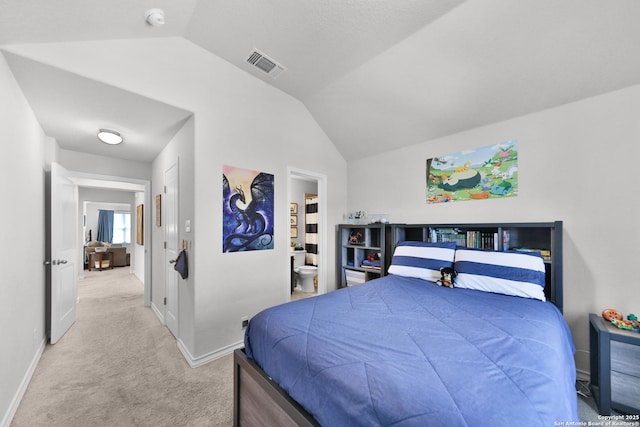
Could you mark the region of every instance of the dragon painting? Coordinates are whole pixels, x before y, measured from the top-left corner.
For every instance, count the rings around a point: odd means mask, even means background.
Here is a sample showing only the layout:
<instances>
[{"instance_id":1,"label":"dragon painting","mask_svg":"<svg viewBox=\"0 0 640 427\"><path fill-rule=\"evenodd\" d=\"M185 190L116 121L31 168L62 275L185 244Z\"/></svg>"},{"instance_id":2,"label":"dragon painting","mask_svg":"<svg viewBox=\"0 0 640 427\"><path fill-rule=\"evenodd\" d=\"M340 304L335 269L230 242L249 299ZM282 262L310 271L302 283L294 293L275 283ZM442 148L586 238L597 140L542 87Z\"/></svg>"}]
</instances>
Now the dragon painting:
<instances>
[{"instance_id":1,"label":"dragon painting","mask_svg":"<svg viewBox=\"0 0 640 427\"><path fill-rule=\"evenodd\" d=\"M223 195L224 199L223 216L223 252L232 252L267 249L273 249L274 175L260 172L255 177L249 187L250 199L240 183L232 189L227 176L223 173Z\"/></svg>"}]
</instances>

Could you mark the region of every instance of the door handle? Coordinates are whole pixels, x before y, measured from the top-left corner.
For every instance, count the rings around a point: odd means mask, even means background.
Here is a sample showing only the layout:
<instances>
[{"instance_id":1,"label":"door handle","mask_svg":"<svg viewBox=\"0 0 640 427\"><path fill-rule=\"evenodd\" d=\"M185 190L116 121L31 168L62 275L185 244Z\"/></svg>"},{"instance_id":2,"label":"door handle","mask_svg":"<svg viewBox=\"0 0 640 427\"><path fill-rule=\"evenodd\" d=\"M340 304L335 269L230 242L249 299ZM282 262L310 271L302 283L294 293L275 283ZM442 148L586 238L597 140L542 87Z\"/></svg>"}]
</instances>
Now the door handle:
<instances>
[{"instance_id":1,"label":"door handle","mask_svg":"<svg viewBox=\"0 0 640 427\"><path fill-rule=\"evenodd\" d=\"M54 260L50 261L44 261L43 264L46 265L54 265L67 264L68 261L66 260Z\"/></svg>"},{"instance_id":2,"label":"door handle","mask_svg":"<svg viewBox=\"0 0 640 427\"><path fill-rule=\"evenodd\" d=\"M170 264L174 264L176 261L176 259L171 260L169 262Z\"/></svg>"}]
</instances>

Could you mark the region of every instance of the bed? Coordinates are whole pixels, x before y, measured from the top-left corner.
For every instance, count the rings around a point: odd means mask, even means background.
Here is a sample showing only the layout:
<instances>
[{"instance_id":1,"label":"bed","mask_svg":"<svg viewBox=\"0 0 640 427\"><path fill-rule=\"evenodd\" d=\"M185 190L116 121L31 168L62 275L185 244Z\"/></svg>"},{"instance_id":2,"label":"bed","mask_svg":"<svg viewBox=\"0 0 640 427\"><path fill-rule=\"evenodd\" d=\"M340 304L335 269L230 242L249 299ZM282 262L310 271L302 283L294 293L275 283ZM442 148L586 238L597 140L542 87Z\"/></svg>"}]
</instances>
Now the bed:
<instances>
[{"instance_id":1,"label":"bed","mask_svg":"<svg viewBox=\"0 0 640 427\"><path fill-rule=\"evenodd\" d=\"M516 261L502 255L413 242L396 249L388 276L319 296L266 309L252 318L245 333L245 349L235 351L234 425L415 426L454 426L549 425L578 420L572 337L560 311L542 295L534 297L536 282L540 282L540 271L534 254L527 254L522 268L519 253ZM435 283L442 262L449 262L458 272L456 287L448 288ZM508 288L514 284L515 294Z\"/></svg>"}]
</instances>

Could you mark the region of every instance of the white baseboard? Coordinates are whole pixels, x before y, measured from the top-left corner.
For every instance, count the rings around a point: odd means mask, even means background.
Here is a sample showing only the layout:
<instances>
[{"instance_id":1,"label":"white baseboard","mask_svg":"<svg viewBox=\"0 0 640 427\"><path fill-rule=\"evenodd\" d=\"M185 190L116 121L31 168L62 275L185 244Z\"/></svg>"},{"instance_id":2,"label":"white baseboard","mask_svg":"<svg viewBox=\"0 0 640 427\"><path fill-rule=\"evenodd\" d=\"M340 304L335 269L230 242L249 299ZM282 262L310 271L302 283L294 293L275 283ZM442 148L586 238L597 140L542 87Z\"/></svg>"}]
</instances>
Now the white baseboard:
<instances>
[{"instance_id":1,"label":"white baseboard","mask_svg":"<svg viewBox=\"0 0 640 427\"><path fill-rule=\"evenodd\" d=\"M579 369L576 369L576 378L579 380L583 380L590 381L590 372L588 371L583 370Z\"/></svg>"},{"instance_id":2,"label":"white baseboard","mask_svg":"<svg viewBox=\"0 0 640 427\"><path fill-rule=\"evenodd\" d=\"M153 312L158 318L163 326L164 324L165 326L164 315L159 309L158 309L156 305L152 302L150 306Z\"/></svg>"},{"instance_id":3,"label":"white baseboard","mask_svg":"<svg viewBox=\"0 0 640 427\"><path fill-rule=\"evenodd\" d=\"M222 348L199 357L194 357L189 351L180 338L176 339L178 348L189 365L193 368L201 366L232 353L235 349L244 347L244 340ZM152 301L151 308L160 321L162 325L166 325L164 319L164 315Z\"/></svg>"},{"instance_id":4,"label":"white baseboard","mask_svg":"<svg viewBox=\"0 0 640 427\"><path fill-rule=\"evenodd\" d=\"M37 349L26 373L21 382L20 386L16 392L8 409L0 423L0 427L9 427L12 420L26 391L28 386L46 346L47 341L47 337L44 337Z\"/></svg>"},{"instance_id":5,"label":"white baseboard","mask_svg":"<svg viewBox=\"0 0 640 427\"><path fill-rule=\"evenodd\" d=\"M197 357L192 356L182 341L178 338L177 343L179 349L185 358L190 367L195 368L199 367L232 353L236 349L244 347L244 341L238 342L201 356Z\"/></svg>"}]
</instances>

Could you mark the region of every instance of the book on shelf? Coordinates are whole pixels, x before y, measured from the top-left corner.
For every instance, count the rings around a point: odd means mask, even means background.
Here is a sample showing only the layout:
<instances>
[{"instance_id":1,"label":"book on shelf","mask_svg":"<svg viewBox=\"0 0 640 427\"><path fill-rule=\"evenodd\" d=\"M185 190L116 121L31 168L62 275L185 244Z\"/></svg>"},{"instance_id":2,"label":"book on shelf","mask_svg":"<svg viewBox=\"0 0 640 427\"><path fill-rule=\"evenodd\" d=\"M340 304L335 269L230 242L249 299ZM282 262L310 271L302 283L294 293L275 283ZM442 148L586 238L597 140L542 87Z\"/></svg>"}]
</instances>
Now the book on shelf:
<instances>
[{"instance_id":1,"label":"book on shelf","mask_svg":"<svg viewBox=\"0 0 640 427\"><path fill-rule=\"evenodd\" d=\"M497 232L472 230L464 231L457 228L430 228L429 233L431 243L432 242L454 242L458 245L470 248L475 248L491 250L497 250L499 246L498 241L499 237Z\"/></svg>"},{"instance_id":2,"label":"book on shelf","mask_svg":"<svg viewBox=\"0 0 640 427\"><path fill-rule=\"evenodd\" d=\"M524 247L516 247L512 248L513 251L539 253L541 257L545 260L549 261L551 258L551 251L547 249L528 248Z\"/></svg>"},{"instance_id":3,"label":"book on shelf","mask_svg":"<svg viewBox=\"0 0 640 427\"><path fill-rule=\"evenodd\" d=\"M430 242L454 242L459 245L464 246L466 245L466 234L458 229L456 228L429 228Z\"/></svg>"},{"instance_id":4,"label":"book on shelf","mask_svg":"<svg viewBox=\"0 0 640 427\"><path fill-rule=\"evenodd\" d=\"M510 234L509 230L503 230L502 233L502 239L503 247L503 251L508 251L510 247Z\"/></svg>"},{"instance_id":5,"label":"book on shelf","mask_svg":"<svg viewBox=\"0 0 640 427\"><path fill-rule=\"evenodd\" d=\"M366 259L362 261L361 266L362 267L367 268L380 269L381 267L381 262L378 260L374 261L370 261Z\"/></svg>"},{"instance_id":6,"label":"book on shelf","mask_svg":"<svg viewBox=\"0 0 640 427\"><path fill-rule=\"evenodd\" d=\"M497 250L498 247L497 242L497 233L492 232L472 231L467 231L467 247L472 248L491 250Z\"/></svg>"}]
</instances>

